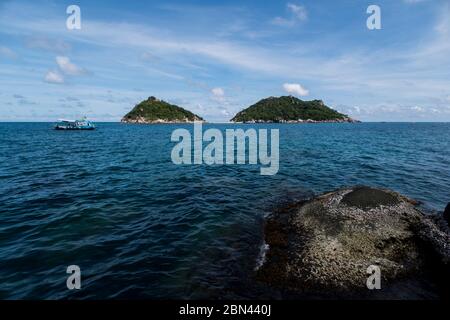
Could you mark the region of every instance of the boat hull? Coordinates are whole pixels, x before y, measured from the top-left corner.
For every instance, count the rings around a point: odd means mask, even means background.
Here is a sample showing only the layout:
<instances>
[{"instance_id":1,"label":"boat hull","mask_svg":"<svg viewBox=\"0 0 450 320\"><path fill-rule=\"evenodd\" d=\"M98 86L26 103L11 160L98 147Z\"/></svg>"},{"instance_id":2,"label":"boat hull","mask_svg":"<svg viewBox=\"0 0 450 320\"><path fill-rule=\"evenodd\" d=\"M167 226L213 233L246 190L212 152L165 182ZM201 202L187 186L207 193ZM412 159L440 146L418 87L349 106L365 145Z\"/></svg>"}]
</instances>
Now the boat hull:
<instances>
[{"instance_id":1,"label":"boat hull","mask_svg":"<svg viewBox=\"0 0 450 320\"><path fill-rule=\"evenodd\" d=\"M89 130L95 130L95 127L69 127L59 126L55 126L55 130L67 131L71 130L72 131Z\"/></svg>"}]
</instances>

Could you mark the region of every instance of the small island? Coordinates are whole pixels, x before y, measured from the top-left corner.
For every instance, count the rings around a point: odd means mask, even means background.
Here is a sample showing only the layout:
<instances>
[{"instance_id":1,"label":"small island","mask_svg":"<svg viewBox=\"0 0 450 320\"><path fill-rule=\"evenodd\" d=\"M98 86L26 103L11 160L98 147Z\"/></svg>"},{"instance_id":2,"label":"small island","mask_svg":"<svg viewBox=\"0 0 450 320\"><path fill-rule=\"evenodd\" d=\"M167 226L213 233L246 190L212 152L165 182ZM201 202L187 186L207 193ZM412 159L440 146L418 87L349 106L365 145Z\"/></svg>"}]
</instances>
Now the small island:
<instances>
[{"instance_id":1,"label":"small island","mask_svg":"<svg viewBox=\"0 0 450 320\"><path fill-rule=\"evenodd\" d=\"M281 97L270 97L262 100L238 113L231 121L243 123L307 123L330 122L339 122L337 123L347 122L352 123L359 122L326 106L321 100L305 101L292 96L283 96Z\"/></svg>"},{"instance_id":2,"label":"small island","mask_svg":"<svg viewBox=\"0 0 450 320\"><path fill-rule=\"evenodd\" d=\"M121 122L124 123L148 124L169 123L192 123L196 121L205 121L200 117L185 109L158 99L152 96L138 104L128 113L122 118Z\"/></svg>"}]
</instances>

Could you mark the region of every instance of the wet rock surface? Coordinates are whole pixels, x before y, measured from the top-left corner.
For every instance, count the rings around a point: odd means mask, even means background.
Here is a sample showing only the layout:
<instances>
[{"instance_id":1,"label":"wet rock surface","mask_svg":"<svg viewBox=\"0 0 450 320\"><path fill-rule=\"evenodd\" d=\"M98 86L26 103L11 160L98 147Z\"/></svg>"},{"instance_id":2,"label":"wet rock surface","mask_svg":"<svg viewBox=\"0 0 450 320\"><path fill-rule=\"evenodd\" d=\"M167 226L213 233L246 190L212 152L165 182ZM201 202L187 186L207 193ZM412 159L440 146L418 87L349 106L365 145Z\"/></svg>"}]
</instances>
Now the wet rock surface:
<instances>
[{"instance_id":1,"label":"wet rock surface","mask_svg":"<svg viewBox=\"0 0 450 320\"><path fill-rule=\"evenodd\" d=\"M409 299L436 299L448 296L450 244L448 227L436 217L427 216L417 209L417 203L393 191L360 186L349 188L345 188L319 196L311 200L290 205L277 211L268 219L265 230L265 240L269 247L265 263L257 272L258 279L283 291L285 297L302 298ZM369 266L377 266L381 269L382 288L378 290L369 290L366 285L369 275L367 271Z\"/></svg>"},{"instance_id":2,"label":"wet rock surface","mask_svg":"<svg viewBox=\"0 0 450 320\"><path fill-rule=\"evenodd\" d=\"M450 226L450 203L448 203L444 211L443 216L448 225Z\"/></svg>"}]
</instances>

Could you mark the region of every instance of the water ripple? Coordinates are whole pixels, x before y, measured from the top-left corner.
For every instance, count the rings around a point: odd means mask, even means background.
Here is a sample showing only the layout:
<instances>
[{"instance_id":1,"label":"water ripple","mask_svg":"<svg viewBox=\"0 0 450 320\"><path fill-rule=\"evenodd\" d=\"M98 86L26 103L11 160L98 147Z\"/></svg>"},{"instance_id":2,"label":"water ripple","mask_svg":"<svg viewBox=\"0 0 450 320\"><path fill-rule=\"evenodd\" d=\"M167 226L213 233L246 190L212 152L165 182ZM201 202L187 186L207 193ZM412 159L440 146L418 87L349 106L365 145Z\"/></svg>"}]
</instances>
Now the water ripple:
<instances>
[{"instance_id":1,"label":"water ripple","mask_svg":"<svg viewBox=\"0 0 450 320\"><path fill-rule=\"evenodd\" d=\"M273 297L277 294L254 282L253 277L262 242L263 218L281 204L306 198L318 193L346 185L365 184L391 188L422 201L426 210L441 210L450 199L450 147L450 124L373 124L265 125L258 128L280 128L280 172L275 176L259 176L259 166L175 166L170 159L170 133L177 126L137 126L114 124L100 124L95 132L56 132L47 124L0 124L0 276L2 280L0 298L90 299L95 298L250 298ZM82 271L82 290L74 293L66 289L66 266L78 264ZM231 126L220 126L223 130Z\"/></svg>"}]
</instances>

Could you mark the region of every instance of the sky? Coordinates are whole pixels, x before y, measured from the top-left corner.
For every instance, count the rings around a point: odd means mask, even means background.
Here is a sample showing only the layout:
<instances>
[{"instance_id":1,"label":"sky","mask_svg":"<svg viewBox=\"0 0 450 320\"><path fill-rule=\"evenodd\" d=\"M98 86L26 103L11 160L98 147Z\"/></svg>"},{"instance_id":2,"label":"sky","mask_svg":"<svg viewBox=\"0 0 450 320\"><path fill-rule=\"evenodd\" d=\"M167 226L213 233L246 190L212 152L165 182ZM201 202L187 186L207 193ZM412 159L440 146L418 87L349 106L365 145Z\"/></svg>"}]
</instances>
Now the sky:
<instances>
[{"instance_id":1,"label":"sky","mask_svg":"<svg viewBox=\"0 0 450 320\"><path fill-rule=\"evenodd\" d=\"M328 106L362 121L450 121L450 0L357 0L249 1L243 0L213 1L141 1L137 0L117 1L49 1L16 1L0 0L0 121L54 121L59 118L78 118L85 116L94 121L117 121L143 99L154 96L187 109L212 122L227 122L237 112L268 96L294 95L304 100L322 99ZM68 30L66 8L75 4L81 9L81 29ZM370 30L366 24L368 18L367 7L374 4L381 8L381 29Z\"/></svg>"}]
</instances>

